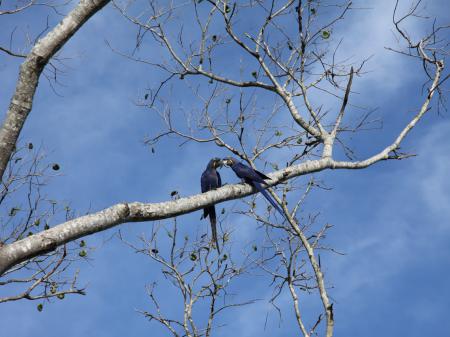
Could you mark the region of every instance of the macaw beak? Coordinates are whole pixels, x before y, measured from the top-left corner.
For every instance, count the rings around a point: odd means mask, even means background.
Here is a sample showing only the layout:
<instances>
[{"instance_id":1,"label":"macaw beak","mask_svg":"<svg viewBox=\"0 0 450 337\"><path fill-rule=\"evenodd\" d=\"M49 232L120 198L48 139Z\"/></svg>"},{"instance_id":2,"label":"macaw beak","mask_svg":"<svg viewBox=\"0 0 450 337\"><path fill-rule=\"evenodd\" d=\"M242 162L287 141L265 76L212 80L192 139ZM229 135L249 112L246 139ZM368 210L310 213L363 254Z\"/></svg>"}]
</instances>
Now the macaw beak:
<instances>
[{"instance_id":1,"label":"macaw beak","mask_svg":"<svg viewBox=\"0 0 450 337\"><path fill-rule=\"evenodd\" d=\"M223 167L223 160L219 159L218 158L215 162L215 166L216 168L220 168Z\"/></svg>"},{"instance_id":2,"label":"macaw beak","mask_svg":"<svg viewBox=\"0 0 450 337\"><path fill-rule=\"evenodd\" d=\"M228 166L232 165L232 160L228 158L224 158L222 161L222 164L226 167L230 167Z\"/></svg>"}]
</instances>

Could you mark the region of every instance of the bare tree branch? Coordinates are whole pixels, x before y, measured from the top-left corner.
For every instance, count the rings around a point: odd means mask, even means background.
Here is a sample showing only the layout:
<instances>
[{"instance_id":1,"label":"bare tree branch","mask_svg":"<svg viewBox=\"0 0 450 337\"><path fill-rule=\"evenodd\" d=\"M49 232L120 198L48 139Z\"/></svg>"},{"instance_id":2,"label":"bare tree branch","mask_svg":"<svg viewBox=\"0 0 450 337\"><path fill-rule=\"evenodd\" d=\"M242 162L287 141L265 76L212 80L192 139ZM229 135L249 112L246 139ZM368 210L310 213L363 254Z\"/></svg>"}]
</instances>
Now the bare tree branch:
<instances>
[{"instance_id":1,"label":"bare tree branch","mask_svg":"<svg viewBox=\"0 0 450 337\"><path fill-rule=\"evenodd\" d=\"M36 0L32 0L30 1L24 5L20 7L16 7L15 9L7 10L0 10L0 15L6 15L15 14L24 10L32 6L36 3Z\"/></svg>"},{"instance_id":2,"label":"bare tree branch","mask_svg":"<svg viewBox=\"0 0 450 337\"><path fill-rule=\"evenodd\" d=\"M40 75L50 60L60 49L76 32L88 19L107 4L110 0L81 0L77 6L51 31L44 37L36 43L20 68L20 72L15 91L10 103L5 119L0 129L0 178L3 177L6 167L17 141L23 126L32 108L32 104Z\"/></svg>"}]
</instances>

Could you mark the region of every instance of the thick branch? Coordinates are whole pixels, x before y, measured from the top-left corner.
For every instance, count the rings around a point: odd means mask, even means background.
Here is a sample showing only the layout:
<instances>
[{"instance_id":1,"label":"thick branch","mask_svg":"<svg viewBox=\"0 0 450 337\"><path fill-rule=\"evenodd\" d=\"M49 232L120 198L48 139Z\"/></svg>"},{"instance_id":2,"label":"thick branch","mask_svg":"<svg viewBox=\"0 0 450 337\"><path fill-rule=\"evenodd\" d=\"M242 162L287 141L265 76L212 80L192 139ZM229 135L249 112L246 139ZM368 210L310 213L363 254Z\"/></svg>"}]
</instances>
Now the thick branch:
<instances>
[{"instance_id":1,"label":"thick branch","mask_svg":"<svg viewBox=\"0 0 450 337\"><path fill-rule=\"evenodd\" d=\"M47 230L2 247L0 251L0 275L16 264L31 258L53 250L59 246L87 235L105 230L123 223L132 222L159 220L193 212L206 206L229 200L237 199L257 192L250 185L244 184L226 185L217 190L176 200L159 203L142 203L138 202L118 204L96 213L80 217L64 223ZM273 172L270 176L272 180L270 185L274 185L285 180L298 176L315 172L331 167L331 162L322 160L308 161L298 165L289 167L283 170Z\"/></svg>"},{"instance_id":2,"label":"thick branch","mask_svg":"<svg viewBox=\"0 0 450 337\"><path fill-rule=\"evenodd\" d=\"M19 76L15 92L11 100L7 114L0 131L0 178L2 178L11 155L13 151L22 128L32 108L32 103L41 73L48 62L88 19L107 4L110 0L81 0L77 6L51 31L43 38L36 43L20 68Z\"/></svg>"},{"instance_id":3,"label":"thick branch","mask_svg":"<svg viewBox=\"0 0 450 337\"><path fill-rule=\"evenodd\" d=\"M249 184L237 184L225 186L217 190L172 201L146 204L138 202L118 204L93 214L77 218L54 227L50 229L0 248L0 275L16 264L31 258L53 250L66 243L87 235L105 230L120 224L128 222L151 221L169 218L199 210L206 206L229 200L241 198L256 192ZM308 174L328 169L363 169L382 160L397 159L388 154L396 150L409 132L424 115L428 111L428 107L439 82L440 76L444 66L443 61L437 61L435 77L428 94L419 112L406 126L392 144L377 154L365 160L356 162L340 162L328 157L319 160L309 161L280 170L268 175L272 179L268 185L272 186L297 176Z\"/></svg>"},{"instance_id":4,"label":"thick branch","mask_svg":"<svg viewBox=\"0 0 450 337\"><path fill-rule=\"evenodd\" d=\"M177 200L158 203L144 203L138 202L117 204L96 213L77 218L56 226L50 229L4 246L0 250L0 275L15 265L26 260L53 250L62 245L87 235L106 230L123 223L161 220L193 212L202 209L206 206L230 200L238 199L258 192L247 184L235 184L225 186L216 190L183 198ZM268 182L268 186L273 186L295 177L321 171L326 169L351 168L364 168L381 160L390 159L382 156L384 151L375 156L378 160L371 160L369 165L366 161L356 162L337 162L329 158L325 158L318 160L309 161L267 174L272 179Z\"/></svg>"}]
</instances>

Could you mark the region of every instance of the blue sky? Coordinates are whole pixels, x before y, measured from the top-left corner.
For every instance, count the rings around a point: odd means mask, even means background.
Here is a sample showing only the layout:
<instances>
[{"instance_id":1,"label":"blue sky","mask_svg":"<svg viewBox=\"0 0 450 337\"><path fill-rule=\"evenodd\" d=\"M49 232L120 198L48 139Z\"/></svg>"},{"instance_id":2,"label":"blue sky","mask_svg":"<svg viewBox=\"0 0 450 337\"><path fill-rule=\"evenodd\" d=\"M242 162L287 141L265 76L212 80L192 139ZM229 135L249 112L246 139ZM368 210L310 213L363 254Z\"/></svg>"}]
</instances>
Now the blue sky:
<instances>
[{"instance_id":1,"label":"blue sky","mask_svg":"<svg viewBox=\"0 0 450 337\"><path fill-rule=\"evenodd\" d=\"M419 154L413 158L397 162L383 162L363 171L331 171L317 174L332 190L315 192L308 198L305 210L320 213L319 222L333 224L326 242L346 255L324 255L324 271L335 306L336 336L421 336L425 334L443 336L450 328L446 313L450 310L449 272L450 250L450 187L447 177L450 166L450 144L446 140L450 130L450 121L446 113L439 115L433 110L413 131L401 148ZM143 144L144 137L158 131L160 124L153 112L135 106L134 101L162 77L152 68L131 62L111 52L104 40L123 50L132 50L135 29L108 6L84 26L64 48L63 55L71 58L58 90L60 97L54 94L45 80L41 79L31 115L22 133L22 142L42 143L49 153L49 161L60 163L62 175L52 181L45 192L52 198L66 201L81 214L89 210L98 210L121 201L153 202L167 200L172 189L187 195L199 192L198 179L210 157L225 154L208 145L189 144L181 148L173 141L163 142L154 155ZM158 266L145 257L134 253L117 239L108 240L118 229L88 237L87 242L95 248L90 263L79 263L82 284L87 284L87 296L74 296L47 304L41 313L36 310L36 302L5 303L0 306L2 329L7 336L45 335L50 336L112 336L167 336L166 332L137 313L136 309L149 310L150 304L145 292L145 285L162 278ZM369 74L355 80L355 102L377 108L384 121L384 129L355 135L352 142L361 158L387 146L420 104L421 75L416 64L383 48L393 42L390 12L392 0L360 2L361 7L371 7L353 14L334 31L345 37L343 44L344 54L360 58L373 55L368 65ZM280 323L274 309L264 300L225 314L219 321L228 325L217 330L217 336L283 336L296 334L288 297L283 295L279 301L285 315ZM0 53L0 70L1 74L0 109L5 112L17 77L18 61ZM235 214L227 217L223 226L233 228L236 242L253 242L263 236L255 222ZM9 31L14 25L33 31L43 25L45 11L41 8L13 17L0 17L0 32ZM262 277L245 277L234 288L243 298L247 295L266 299L270 296L269 279ZM205 233L209 224L199 220L200 212L178 218L183 230L192 233ZM121 232L131 240L142 233L150 233L151 223L121 225ZM431 1L426 10L448 22L448 4L444 1ZM175 104L185 108L196 105L188 91L176 91L172 97ZM176 312L174 294L162 286L161 294L169 311ZM315 313L317 304L311 295L301 299L307 314ZM151 45L145 52L156 57L161 53ZM1 33L0 45L7 45L10 35ZM231 174L224 172L224 181L238 181ZM423 30L420 22L410 27L415 33ZM322 97L313 97L332 106L332 101ZM239 200L223 204L228 208L239 204ZM235 54L222 57L231 61Z\"/></svg>"}]
</instances>

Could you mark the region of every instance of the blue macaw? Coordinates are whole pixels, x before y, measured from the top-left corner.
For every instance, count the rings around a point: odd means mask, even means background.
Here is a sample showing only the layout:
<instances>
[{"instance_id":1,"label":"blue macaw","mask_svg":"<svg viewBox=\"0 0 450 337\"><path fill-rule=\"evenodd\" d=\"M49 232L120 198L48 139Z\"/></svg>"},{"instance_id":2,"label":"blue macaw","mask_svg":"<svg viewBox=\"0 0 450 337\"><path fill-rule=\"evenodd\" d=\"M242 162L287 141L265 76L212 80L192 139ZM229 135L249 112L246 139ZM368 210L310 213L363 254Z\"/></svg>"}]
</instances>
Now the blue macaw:
<instances>
[{"instance_id":1,"label":"blue macaw","mask_svg":"<svg viewBox=\"0 0 450 337\"><path fill-rule=\"evenodd\" d=\"M237 176L247 183L251 185L257 189L270 203L284 218L284 213L278 205L270 196L261 184L267 184L264 180L270 180L270 178L264 174L242 163L231 157L228 157L223 160L224 165L231 167Z\"/></svg>"},{"instance_id":2,"label":"blue macaw","mask_svg":"<svg viewBox=\"0 0 450 337\"><path fill-rule=\"evenodd\" d=\"M201 189L202 193L221 187L221 178L219 173L216 169L219 167L222 167L223 164L221 158L212 158L209 162L205 170L201 176ZM218 242L216 225L217 221L216 216L215 205L204 207L202 219L209 216L210 222L211 223L212 237L215 243L217 249L220 255L220 250Z\"/></svg>"}]
</instances>

